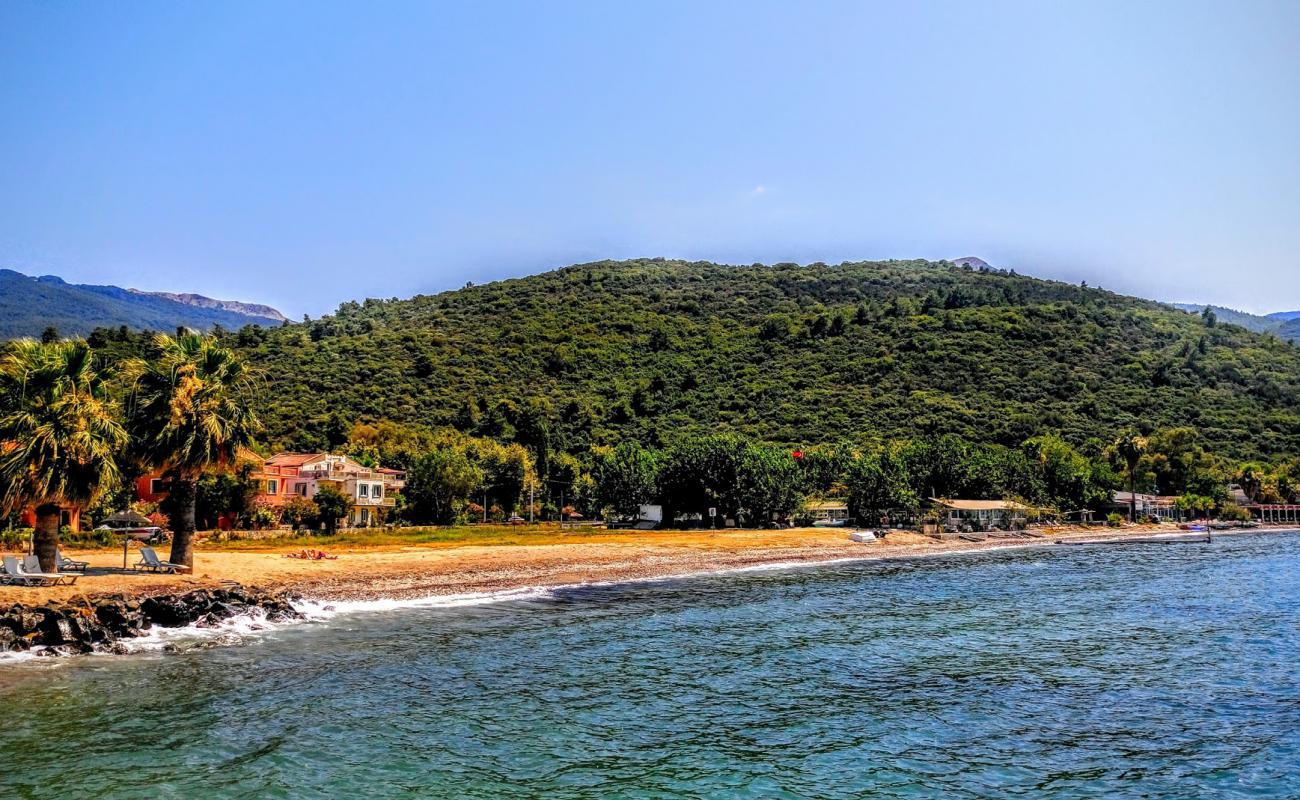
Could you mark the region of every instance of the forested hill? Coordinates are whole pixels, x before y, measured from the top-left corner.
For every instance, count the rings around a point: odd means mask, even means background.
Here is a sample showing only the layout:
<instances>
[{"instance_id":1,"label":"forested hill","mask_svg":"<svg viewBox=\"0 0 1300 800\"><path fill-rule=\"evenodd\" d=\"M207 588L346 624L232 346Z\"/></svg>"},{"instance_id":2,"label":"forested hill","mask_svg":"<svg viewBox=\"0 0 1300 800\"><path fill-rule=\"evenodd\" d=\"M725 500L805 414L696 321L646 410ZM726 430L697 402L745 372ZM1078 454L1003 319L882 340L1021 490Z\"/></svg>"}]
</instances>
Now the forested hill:
<instances>
[{"instance_id":1,"label":"forested hill","mask_svg":"<svg viewBox=\"0 0 1300 800\"><path fill-rule=\"evenodd\" d=\"M1221 454L1245 458L1300 451L1300 347L1285 341L1146 301L1089 288L939 262L910 261L737 267L659 260L587 263L539 275L404 300L345 303L333 317L271 329L245 328L233 338L267 373L263 412L273 444L320 447L354 422L382 419L456 428L508 439L547 434L552 446L574 451L627 438L665 444L686 433L731 431L766 441L794 444L952 433L974 440L1016 445L1039 431L1054 431L1077 443L1112 439L1119 429L1197 426Z\"/></svg>"},{"instance_id":2,"label":"forested hill","mask_svg":"<svg viewBox=\"0 0 1300 800\"><path fill-rule=\"evenodd\" d=\"M1293 341L1300 341L1300 312L1292 311L1275 313L1267 315L1257 315L1219 306L1175 303L1174 307L1196 314L1203 313L1207 308L1214 313L1219 321L1239 325L1255 332L1271 332Z\"/></svg>"},{"instance_id":3,"label":"forested hill","mask_svg":"<svg viewBox=\"0 0 1300 800\"><path fill-rule=\"evenodd\" d=\"M207 331L217 325L232 329L251 323L268 325L283 319L277 311L266 306L214 300L197 295L151 294L113 286L70 284L55 276L32 277L7 269L0 269L0 340L29 336L35 338L51 327L66 336L85 335L97 327L117 327L123 325L136 330L173 330L180 325Z\"/></svg>"}]
</instances>

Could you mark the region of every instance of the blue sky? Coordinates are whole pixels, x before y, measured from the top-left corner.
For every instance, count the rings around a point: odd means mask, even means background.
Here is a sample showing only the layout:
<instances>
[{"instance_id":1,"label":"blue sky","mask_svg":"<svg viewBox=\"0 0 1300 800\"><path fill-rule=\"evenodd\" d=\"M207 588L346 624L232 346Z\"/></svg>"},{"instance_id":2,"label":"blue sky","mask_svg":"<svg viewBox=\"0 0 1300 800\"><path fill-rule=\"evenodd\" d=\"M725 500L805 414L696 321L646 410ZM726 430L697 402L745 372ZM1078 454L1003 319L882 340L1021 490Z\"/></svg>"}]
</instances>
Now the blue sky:
<instances>
[{"instance_id":1,"label":"blue sky","mask_svg":"<svg viewBox=\"0 0 1300 800\"><path fill-rule=\"evenodd\" d=\"M1170 300L1206 300L1263 312L1300 306L1300 2L644 3L23 3L0 3L0 266L75 280L269 302L292 314L329 312L342 300L432 292L599 258L666 256L740 263L979 255L1000 266Z\"/></svg>"}]
</instances>

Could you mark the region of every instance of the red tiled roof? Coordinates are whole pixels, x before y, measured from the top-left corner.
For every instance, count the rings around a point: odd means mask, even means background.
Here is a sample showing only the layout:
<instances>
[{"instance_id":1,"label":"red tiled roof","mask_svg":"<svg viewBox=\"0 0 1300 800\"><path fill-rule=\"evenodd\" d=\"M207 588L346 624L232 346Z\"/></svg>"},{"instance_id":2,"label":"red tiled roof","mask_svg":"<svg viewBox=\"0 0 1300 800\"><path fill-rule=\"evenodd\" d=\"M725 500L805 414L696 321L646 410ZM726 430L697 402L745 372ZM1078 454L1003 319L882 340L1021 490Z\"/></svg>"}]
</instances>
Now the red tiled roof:
<instances>
[{"instance_id":1,"label":"red tiled roof","mask_svg":"<svg viewBox=\"0 0 1300 800\"><path fill-rule=\"evenodd\" d=\"M266 464L270 466L300 466L323 455L318 453L279 453L272 456L266 460Z\"/></svg>"}]
</instances>

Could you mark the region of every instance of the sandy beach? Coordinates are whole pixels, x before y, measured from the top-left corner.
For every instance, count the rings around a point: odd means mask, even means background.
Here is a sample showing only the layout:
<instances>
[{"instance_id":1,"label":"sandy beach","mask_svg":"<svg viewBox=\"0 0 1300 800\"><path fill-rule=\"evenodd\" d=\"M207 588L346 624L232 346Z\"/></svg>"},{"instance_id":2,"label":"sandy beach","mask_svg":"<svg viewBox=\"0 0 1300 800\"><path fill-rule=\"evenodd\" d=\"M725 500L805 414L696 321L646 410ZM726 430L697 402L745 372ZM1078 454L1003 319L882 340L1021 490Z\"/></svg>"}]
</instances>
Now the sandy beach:
<instances>
[{"instance_id":1,"label":"sandy beach","mask_svg":"<svg viewBox=\"0 0 1300 800\"><path fill-rule=\"evenodd\" d=\"M731 531L560 533L532 537L538 543L397 545L327 550L336 560L309 561L285 557L299 547L270 547L263 549L220 549L219 544L198 549L193 575L165 575L123 571L121 550L69 551L72 557L90 562L88 573L73 586L39 587L0 586L0 604L40 602L117 594L136 596L217 586L230 581L262 589L284 589L317 599L377 599L492 592L521 588L657 578L786 563L804 563L856 558L873 559L920 557L997 548L1045 546L1057 540L1134 537L1178 532L1166 526L1135 526L1122 529L1048 529L1038 532L1043 538L940 541L914 533L894 531L883 541L862 544L850 541L846 530L812 528L774 531Z\"/></svg>"}]
</instances>

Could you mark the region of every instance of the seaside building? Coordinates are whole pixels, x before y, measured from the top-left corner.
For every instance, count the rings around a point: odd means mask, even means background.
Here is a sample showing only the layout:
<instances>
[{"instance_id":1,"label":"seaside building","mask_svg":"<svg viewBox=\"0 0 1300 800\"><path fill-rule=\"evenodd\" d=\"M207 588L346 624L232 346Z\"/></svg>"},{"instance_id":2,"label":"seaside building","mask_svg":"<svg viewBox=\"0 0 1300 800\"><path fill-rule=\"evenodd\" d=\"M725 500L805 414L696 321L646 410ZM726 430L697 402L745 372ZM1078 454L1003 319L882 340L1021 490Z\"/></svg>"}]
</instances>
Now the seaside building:
<instances>
[{"instance_id":1,"label":"seaside building","mask_svg":"<svg viewBox=\"0 0 1300 800\"><path fill-rule=\"evenodd\" d=\"M80 509L74 506L60 503L60 527L68 527L74 532L80 531ZM19 513L19 524L23 527L35 527L36 519L35 507L30 507Z\"/></svg>"},{"instance_id":2,"label":"seaside building","mask_svg":"<svg viewBox=\"0 0 1300 800\"><path fill-rule=\"evenodd\" d=\"M1183 514L1178 506L1178 497L1155 495L1122 491L1114 491L1110 511L1126 517L1135 509L1138 520L1154 517L1162 521L1177 522L1182 521Z\"/></svg>"},{"instance_id":3,"label":"seaside building","mask_svg":"<svg viewBox=\"0 0 1300 800\"><path fill-rule=\"evenodd\" d=\"M264 459L251 450L241 449L236 458L237 467L249 467L249 478L258 485L257 499L277 504L278 488L275 476L267 472ZM133 494L136 502L153 503L160 503L167 497L169 480L162 471L154 471L136 478ZM220 516L216 521L217 529L230 530L237 522L237 515L228 513Z\"/></svg>"},{"instance_id":4,"label":"seaside building","mask_svg":"<svg viewBox=\"0 0 1300 800\"><path fill-rule=\"evenodd\" d=\"M986 530L992 527L1015 528L1024 528L1031 513L1038 511L1018 502L1007 500L979 500L932 498L931 502L946 527L959 529L967 525L976 530Z\"/></svg>"},{"instance_id":5,"label":"seaside building","mask_svg":"<svg viewBox=\"0 0 1300 800\"><path fill-rule=\"evenodd\" d=\"M1252 499L1240 485L1233 484L1228 487L1228 492L1230 501L1240 506L1250 513L1253 519L1263 523L1277 524L1300 523L1300 504L1283 502L1274 496L1273 502L1258 502Z\"/></svg>"},{"instance_id":6,"label":"seaside building","mask_svg":"<svg viewBox=\"0 0 1300 800\"><path fill-rule=\"evenodd\" d=\"M332 487L352 500L352 507L343 524L348 526L366 527L381 524L396 501L396 494L405 487L405 473L399 470L367 467L346 456L327 453L279 453L265 459L246 449L239 454L239 463L250 467L249 478L257 484L256 502L274 507L281 505L294 496L313 498L323 485ZM135 499L144 502L161 502L167 495L167 480L162 473L156 472L139 477L135 486ZM231 514L218 519L218 528L229 529L237 522Z\"/></svg>"},{"instance_id":7,"label":"seaside building","mask_svg":"<svg viewBox=\"0 0 1300 800\"><path fill-rule=\"evenodd\" d=\"M60 528L67 527L76 532L80 530L80 509L75 506L65 503L59 503L60 511ZM21 527L34 528L36 521L36 505L21 509L18 513L18 520ZM0 453L9 453L17 445L12 442L1 442L0 447Z\"/></svg>"},{"instance_id":8,"label":"seaside building","mask_svg":"<svg viewBox=\"0 0 1300 800\"><path fill-rule=\"evenodd\" d=\"M806 510L811 519L814 526L823 527L838 527L847 525L849 518L848 504L844 501L831 499L807 503Z\"/></svg>"},{"instance_id":9,"label":"seaside building","mask_svg":"<svg viewBox=\"0 0 1300 800\"><path fill-rule=\"evenodd\" d=\"M282 502L292 496L311 498L324 486L331 486L352 501L352 507L345 522L349 526L366 527L381 524L396 501L396 494L405 487L405 473L398 470L367 467L346 456L326 453L279 453L265 460L263 469L266 496Z\"/></svg>"},{"instance_id":10,"label":"seaside building","mask_svg":"<svg viewBox=\"0 0 1300 800\"><path fill-rule=\"evenodd\" d=\"M1245 507L1251 513L1253 518L1260 522L1272 524L1300 524L1300 504L1251 504Z\"/></svg>"}]
</instances>

